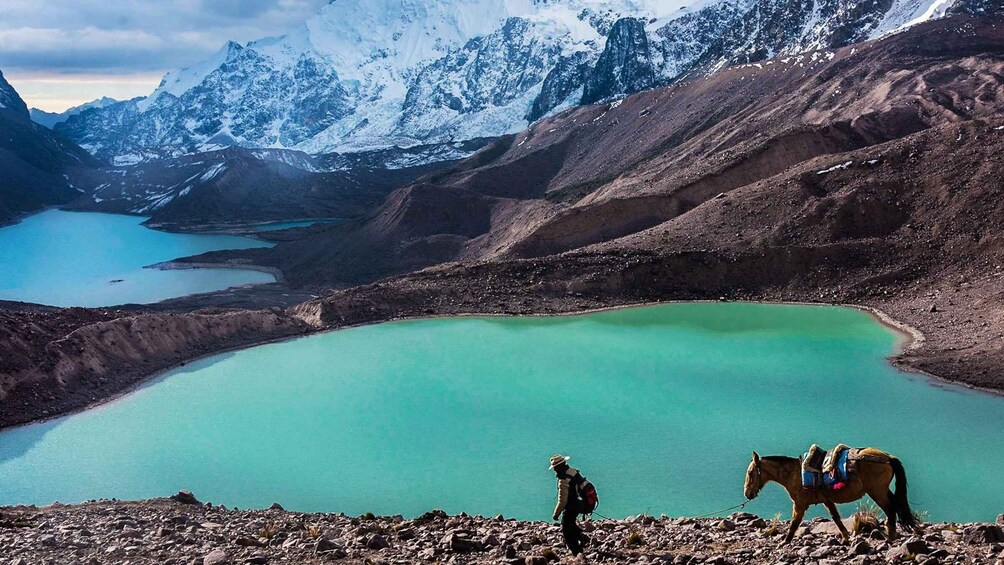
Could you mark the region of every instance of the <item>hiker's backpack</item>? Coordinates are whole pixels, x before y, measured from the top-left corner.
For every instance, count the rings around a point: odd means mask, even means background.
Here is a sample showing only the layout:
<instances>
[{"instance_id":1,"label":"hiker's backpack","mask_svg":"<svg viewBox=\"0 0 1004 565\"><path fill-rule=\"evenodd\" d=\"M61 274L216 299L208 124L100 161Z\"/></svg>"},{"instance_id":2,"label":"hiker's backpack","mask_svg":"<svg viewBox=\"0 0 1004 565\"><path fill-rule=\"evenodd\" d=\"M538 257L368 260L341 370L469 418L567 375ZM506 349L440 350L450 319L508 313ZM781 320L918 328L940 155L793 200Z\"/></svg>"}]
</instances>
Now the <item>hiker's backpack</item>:
<instances>
[{"instance_id":1,"label":"hiker's backpack","mask_svg":"<svg viewBox=\"0 0 1004 565\"><path fill-rule=\"evenodd\" d=\"M598 494L593 484L584 477L579 474L580 480L576 482L576 493L582 502L583 506L581 513L586 514L592 514L598 504Z\"/></svg>"}]
</instances>

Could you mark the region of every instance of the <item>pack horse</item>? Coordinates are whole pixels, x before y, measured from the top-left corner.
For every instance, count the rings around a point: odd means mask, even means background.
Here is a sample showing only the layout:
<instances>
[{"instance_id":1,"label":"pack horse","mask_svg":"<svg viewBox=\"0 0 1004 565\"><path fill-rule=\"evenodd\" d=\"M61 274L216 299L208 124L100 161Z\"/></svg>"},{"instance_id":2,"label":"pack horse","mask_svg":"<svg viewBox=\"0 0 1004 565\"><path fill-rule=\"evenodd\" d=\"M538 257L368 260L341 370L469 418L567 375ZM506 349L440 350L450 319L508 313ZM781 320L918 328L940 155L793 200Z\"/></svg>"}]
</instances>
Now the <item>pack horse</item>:
<instances>
[{"instance_id":1,"label":"pack horse","mask_svg":"<svg viewBox=\"0 0 1004 565\"><path fill-rule=\"evenodd\" d=\"M893 455L874 448L848 448L841 444L828 453L814 445L800 458L781 456L760 456L754 451L746 475L744 493L748 500L756 498L766 483L775 482L785 488L793 503L791 523L784 539L785 544L790 543L809 506L821 503L826 507L845 541L849 541L849 534L838 512L837 505L856 501L868 495L887 516L887 533L890 540L895 539L897 518L903 526L912 530L919 527L918 519L910 507L907 495L907 479L902 463ZM895 478L895 491L890 488Z\"/></svg>"}]
</instances>

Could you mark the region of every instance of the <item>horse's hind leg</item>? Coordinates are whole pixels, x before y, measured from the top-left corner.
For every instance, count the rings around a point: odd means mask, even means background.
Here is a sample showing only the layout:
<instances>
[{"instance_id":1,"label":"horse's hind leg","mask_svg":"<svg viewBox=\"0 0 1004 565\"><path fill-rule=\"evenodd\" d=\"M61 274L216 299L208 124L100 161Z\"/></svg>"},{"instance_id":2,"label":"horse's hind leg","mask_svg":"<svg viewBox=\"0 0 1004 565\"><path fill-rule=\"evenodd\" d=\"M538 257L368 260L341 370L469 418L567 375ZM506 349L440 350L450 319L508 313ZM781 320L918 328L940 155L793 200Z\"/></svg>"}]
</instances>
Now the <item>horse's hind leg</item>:
<instances>
[{"instance_id":1,"label":"horse's hind leg","mask_svg":"<svg viewBox=\"0 0 1004 565\"><path fill-rule=\"evenodd\" d=\"M893 500L893 492L886 490L884 494L878 495L874 493L869 493L869 495L876 503L885 514L887 518L887 537L890 542L896 538L896 511Z\"/></svg>"},{"instance_id":2,"label":"horse's hind leg","mask_svg":"<svg viewBox=\"0 0 1004 565\"><path fill-rule=\"evenodd\" d=\"M793 510L788 532L783 541L783 546L791 542L803 518L807 507L798 505L797 503L793 503Z\"/></svg>"},{"instance_id":3,"label":"horse's hind leg","mask_svg":"<svg viewBox=\"0 0 1004 565\"><path fill-rule=\"evenodd\" d=\"M823 502L829 512L833 520L840 532L843 542L846 543L850 540L850 536L839 514L836 504L828 500Z\"/></svg>"}]
</instances>

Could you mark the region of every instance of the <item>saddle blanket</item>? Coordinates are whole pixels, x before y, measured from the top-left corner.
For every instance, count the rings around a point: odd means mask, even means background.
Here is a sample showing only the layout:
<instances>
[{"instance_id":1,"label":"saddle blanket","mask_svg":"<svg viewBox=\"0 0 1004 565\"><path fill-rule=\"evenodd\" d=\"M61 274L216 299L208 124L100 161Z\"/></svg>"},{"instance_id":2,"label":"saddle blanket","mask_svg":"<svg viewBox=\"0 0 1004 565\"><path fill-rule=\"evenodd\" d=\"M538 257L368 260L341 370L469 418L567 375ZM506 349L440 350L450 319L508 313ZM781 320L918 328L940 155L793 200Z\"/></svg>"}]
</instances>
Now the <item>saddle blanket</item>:
<instances>
[{"instance_id":1,"label":"saddle blanket","mask_svg":"<svg viewBox=\"0 0 1004 565\"><path fill-rule=\"evenodd\" d=\"M840 484L846 483L852 478L853 474L851 455L852 449L842 449L834 463L832 472L824 472L813 469L807 469L803 465L802 472L802 484L804 489L813 491L822 488L831 489ZM810 457L810 452L806 452L803 456L803 461Z\"/></svg>"}]
</instances>

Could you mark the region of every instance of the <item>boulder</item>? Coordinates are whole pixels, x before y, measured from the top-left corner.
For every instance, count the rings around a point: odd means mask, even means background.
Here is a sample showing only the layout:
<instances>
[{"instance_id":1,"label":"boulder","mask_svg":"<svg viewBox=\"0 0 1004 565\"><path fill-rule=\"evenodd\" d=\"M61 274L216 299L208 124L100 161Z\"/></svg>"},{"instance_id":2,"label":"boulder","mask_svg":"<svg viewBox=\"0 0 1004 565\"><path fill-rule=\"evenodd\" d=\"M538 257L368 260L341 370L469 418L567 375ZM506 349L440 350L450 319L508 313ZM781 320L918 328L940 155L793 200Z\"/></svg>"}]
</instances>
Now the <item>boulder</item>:
<instances>
[{"instance_id":1,"label":"boulder","mask_svg":"<svg viewBox=\"0 0 1004 565\"><path fill-rule=\"evenodd\" d=\"M931 548L921 538L912 537L903 543L891 549L887 553L887 558L891 561L902 561L908 559L915 559L919 556L931 553Z\"/></svg>"},{"instance_id":2,"label":"boulder","mask_svg":"<svg viewBox=\"0 0 1004 565\"><path fill-rule=\"evenodd\" d=\"M425 513L415 519L415 522L422 523L431 521L447 519L448 517L447 513L440 509L436 509Z\"/></svg>"},{"instance_id":3,"label":"boulder","mask_svg":"<svg viewBox=\"0 0 1004 565\"><path fill-rule=\"evenodd\" d=\"M1004 526L1004 514L1001 514L997 516L996 520L996 524Z\"/></svg>"},{"instance_id":4,"label":"boulder","mask_svg":"<svg viewBox=\"0 0 1004 565\"><path fill-rule=\"evenodd\" d=\"M838 548L831 546L825 546L814 550L810 552L809 557L817 560L822 559L836 555L838 552Z\"/></svg>"},{"instance_id":5,"label":"boulder","mask_svg":"<svg viewBox=\"0 0 1004 565\"><path fill-rule=\"evenodd\" d=\"M444 547L455 552L462 553L478 551L482 549L481 544L475 541L460 535L454 532L451 532L442 538L441 543Z\"/></svg>"},{"instance_id":6,"label":"boulder","mask_svg":"<svg viewBox=\"0 0 1004 565\"><path fill-rule=\"evenodd\" d=\"M968 544L990 544L1004 541L1004 533L1000 526L987 524L976 524L964 528L962 534L963 540Z\"/></svg>"},{"instance_id":7,"label":"boulder","mask_svg":"<svg viewBox=\"0 0 1004 565\"><path fill-rule=\"evenodd\" d=\"M211 552L203 558L203 565L224 565L230 563L230 556L223 550L218 549Z\"/></svg>"},{"instance_id":8,"label":"boulder","mask_svg":"<svg viewBox=\"0 0 1004 565\"><path fill-rule=\"evenodd\" d=\"M929 554L932 550L924 540L916 537L911 537L902 544L902 547L906 549L908 553L916 555L925 554Z\"/></svg>"},{"instance_id":9,"label":"boulder","mask_svg":"<svg viewBox=\"0 0 1004 565\"><path fill-rule=\"evenodd\" d=\"M170 497L170 500L183 504L189 504L193 505L200 504L202 503L189 491L182 490L176 494Z\"/></svg>"},{"instance_id":10,"label":"boulder","mask_svg":"<svg viewBox=\"0 0 1004 565\"><path fill-rule=\"evenodd\" d=\"M272 504L269 508L269 510L274 510L285 511L284 507L280 504L276 502Z\"/></svg>"},{"instance_id":11,"label":"boulder","mask_svg":"<svg viewBox=\"0 0 1004 565\"><path fill-rule=\"evenodd\" d=\"M324 554L341 551L341 545L338 541L323 537L318 539L315 545L315 553L320 554Z\"/></svg>"},{"instance_id":12,"label":"boulder","mask_svg":"<svg viewBox=\"0 0 1004 565\"><path fill-rule=\"evenodd\" d=\"M871 545L865 540L860 540L851 547L849 551L849 555L867 555L871 553L872 549Z\"/></svg>"},{"instance_id":13,"label":"boulder","mask_svg":"<svg viewBox=\"0 0 1004 565\"><path fill-rule=\"evenodd\" d=\"M377 550L386 548L390 546L390 544L385 537L379 534L374 534L368 538L366 542L366 548L373 550Z\"/></svg>"},{"instance_id":14,"label":"boulder","mask_svg":"<svg viewBox=\"0 0 1004 565\"><path fill-rule=\"evenodd\" d=\"M247 536L243 536L235 539L234 542L236 545L244 547L265 547L266 543L262 540Z\"/></svg>"},{"instance_id":15,"label":"boulder","mask_svg":"<svg viewBox=\"0 0 1004 565\"><path fill-rule=\"evenodd\" d=\"M480 542L483 547L492 547L497 546L501 543L498 537L493 534L487 534L482 538Z\"/></svg>"}]
</instances>

